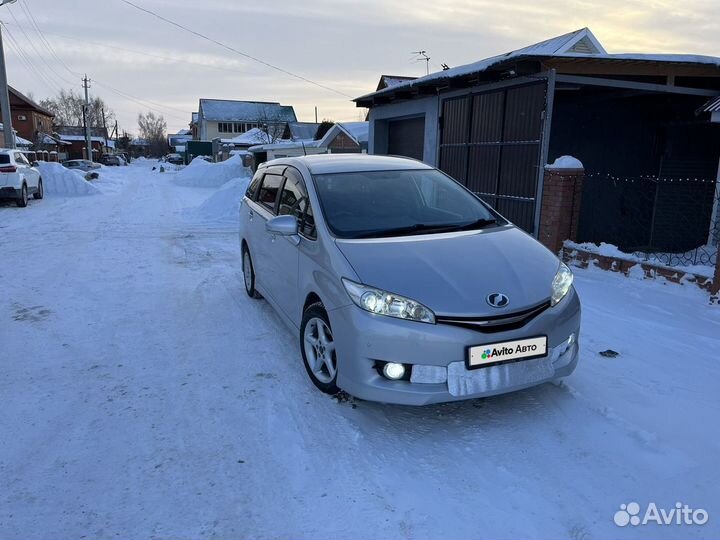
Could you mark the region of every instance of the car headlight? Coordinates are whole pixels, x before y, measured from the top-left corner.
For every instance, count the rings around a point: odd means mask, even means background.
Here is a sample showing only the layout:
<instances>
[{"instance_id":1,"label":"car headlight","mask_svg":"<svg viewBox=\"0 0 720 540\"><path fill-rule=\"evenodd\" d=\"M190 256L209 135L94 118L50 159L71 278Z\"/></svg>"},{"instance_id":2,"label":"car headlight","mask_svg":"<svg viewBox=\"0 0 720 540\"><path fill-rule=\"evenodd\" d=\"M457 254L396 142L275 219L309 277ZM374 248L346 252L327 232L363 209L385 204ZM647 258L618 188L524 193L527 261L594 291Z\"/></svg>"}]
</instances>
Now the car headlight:
<instances>
[{"instance_id":1,"label":"car headlight","mask_svg":"<svg viewBox=\"0 0 720 540\"><path fill-rule=\"evenodd\" d=\"M568 293L573 283L573 275L569 267L565 264L561 262L558 270L552 282L552 288L551 305L554 306L560 302Z\"/></svg>"},{"instance_id":2,"label":"car headlight","mask_svg":"<svg viewBox=\"0 0 720 540\"><path fill-rule=\"evenodd\" d=\"M435 323L435 315L429 308L415 301L399 295L364 285L343 278L342 282L352 301L359 307L371 313L397 318L433 324Z\"/></svg>"}]
</instances>

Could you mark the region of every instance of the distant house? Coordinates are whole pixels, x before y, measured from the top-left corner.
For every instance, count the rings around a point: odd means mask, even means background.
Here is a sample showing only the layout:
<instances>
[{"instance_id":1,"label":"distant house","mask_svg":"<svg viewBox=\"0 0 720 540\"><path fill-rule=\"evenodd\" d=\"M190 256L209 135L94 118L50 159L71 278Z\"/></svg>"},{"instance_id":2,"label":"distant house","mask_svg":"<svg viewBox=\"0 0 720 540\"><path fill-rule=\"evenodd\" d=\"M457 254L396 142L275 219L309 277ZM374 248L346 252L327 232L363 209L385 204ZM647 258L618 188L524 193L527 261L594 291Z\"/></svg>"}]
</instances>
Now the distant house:
<instances>
[{"instance_id":1,"label":"distant house","mask_svg":"<svg viewBox=\"0 0 720 540\"><path fill-rule=\"evenodd\" d=\"M42 134L52 132L53 121L54 117L53 113L42 107L29 98L12 87L8 86L13 128L18 136L33 143L37 141ZM3 145L5 144L4 135L0 134L0 139Z\"/></svg>"},{"instance_id":2,"label":"distant house","mask_svg":"<svg viewBox=\"0 0 720 540\"><path fill-rule=\"evenodd\" d=\"M189 125L191 134L192 136L192 140L199 140L199 133L198 116L198 112L193 112L191 117L191 121Z\"/></svg>"},{"instance_id":3,"label":"distant house","mask_svg":"<svg viewBox=\"0 0 720 540\"><path fill-rule=\"evenodd\" d=\"M130 151L133 158L138 157L148 157L151 145L149 141L145 139L139 138L135 138L130 141L129 146Z\"/></svg>"},{"instance_id":4,"label":"distant house","mask_svg":"<svg viewBox=\"0 0 720 540\"><path fill-rule=\"evenodd\" d=\"M87 159L85 131L84 127L72 126L56 126L55 131L56 135L59 140L69 144L63 150L68 153L68 159ZM92 159L97 160L101 155L114 147L114 141L108 138L107 129L100 127L90 127L92 152Z\"/></svg>"},{"instance_id":5,"label":"distant house","mask_svg":"<svg viewBox=\"0 0 720 540\"><path fill-rule=\"evenodd\" d=\"M333 125L325 134L319 142L319 146L327 149L327 153L356 153L367 152L368 146L368 142L369 126L368 122L338 122Z\"/></svg>"},{"instance_id":6,"label":"distant house","mask_svg":"<svg viewBox=\"0 0 720 540\"><path fill-rule=\"evenodd\" d=\"M227 139L247 132L255 128L266 129L271 133L279 129L281 136L287 123L297 121L293 107L282 105L276 102L265 102L207 99L200 99L197 122L198 139L208 141L218 138Z\"/></svg>"},{"instance_id":7,"label":"distant house","mask_svg":"<svg viewBox=\"0 0 720 540\"><path fill-rule=\"evenodd\" d=\"M184 129L179 131L175 134L168 135L168 144L171 149L175 152L184 152L187 141L194 140L190 129Z\"/></svg>"}]
</instances>

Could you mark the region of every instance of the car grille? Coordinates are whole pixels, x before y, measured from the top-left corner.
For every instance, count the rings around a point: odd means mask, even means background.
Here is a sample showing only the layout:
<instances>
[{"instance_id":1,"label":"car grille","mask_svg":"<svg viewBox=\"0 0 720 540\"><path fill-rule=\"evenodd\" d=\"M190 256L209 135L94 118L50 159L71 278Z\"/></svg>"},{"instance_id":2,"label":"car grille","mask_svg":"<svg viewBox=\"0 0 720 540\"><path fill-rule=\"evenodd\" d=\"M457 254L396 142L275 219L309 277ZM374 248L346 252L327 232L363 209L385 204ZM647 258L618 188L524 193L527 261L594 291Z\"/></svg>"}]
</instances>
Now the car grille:
<instances>
[{"instance_id":1,"label":"car grille","mask_svg":"<svg viewBox=\"0 0 720 540\"><path fill-rule=\"evenodd\" d=\"M436 323L441 324L446 324L470 329L486 333L493 333L507 331L521 328L531 320L547 309L551 305L549 300L540 304L522 311L489 317L459 317L436 315Z\"/></svg>"}]
</instances>

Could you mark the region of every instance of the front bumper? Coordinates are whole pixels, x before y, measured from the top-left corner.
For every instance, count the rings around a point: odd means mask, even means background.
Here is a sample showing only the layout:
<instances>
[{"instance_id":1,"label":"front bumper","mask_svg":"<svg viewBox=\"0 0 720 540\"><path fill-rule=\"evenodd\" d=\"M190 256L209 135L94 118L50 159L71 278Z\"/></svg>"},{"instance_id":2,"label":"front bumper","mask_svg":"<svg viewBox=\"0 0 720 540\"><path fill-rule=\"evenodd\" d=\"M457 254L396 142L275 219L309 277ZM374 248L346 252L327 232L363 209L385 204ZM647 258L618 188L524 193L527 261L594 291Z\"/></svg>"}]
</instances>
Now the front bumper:
<instances>
[{"instance_id":1,"label":"front bumper","mask_svg":"<svg viewBox=\"0 0 720 540\"><path fill-rule=\"evenodd\" d=\"M575 370L579 354L580 303L574 289L559 305L546 310L520 328L501 332L487 333L445 324L425 324L369 314L352 304L329 312L338 358L338 387L361 399L407 405L421 405L490 396L519 390L569 375ZM548 353L546 357L497 365L471 370L465 369L467 347L539 336L548 336ZM378 361L425 366L419 369L434 373L438 382L391 381L381 376L375 366ZM574 342L568 345L568 337L575 334Z\"/></svg>"}]
</instances>

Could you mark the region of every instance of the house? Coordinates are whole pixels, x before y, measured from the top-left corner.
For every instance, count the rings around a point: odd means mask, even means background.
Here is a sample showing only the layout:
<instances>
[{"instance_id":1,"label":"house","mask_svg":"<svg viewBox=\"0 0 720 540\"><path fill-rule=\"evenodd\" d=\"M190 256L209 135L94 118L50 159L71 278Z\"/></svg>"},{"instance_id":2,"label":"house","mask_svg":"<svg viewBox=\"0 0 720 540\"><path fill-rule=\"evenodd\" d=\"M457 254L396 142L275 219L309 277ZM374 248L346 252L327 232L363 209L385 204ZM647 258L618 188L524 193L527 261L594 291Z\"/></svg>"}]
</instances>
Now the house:
<instances>
[{"instance_id":1,"label":"house","mask_svg":"<svg viewBox=\"0 0 720 540\"><path fill-rule=\"evenodd\" d=\"M55 131L59 140L69 144L63 149L68 155L68 159L87 159L85 127L79 126L56 126ZM97 160L101 155L114 147L114 141L108 138L107 129L100 127L90 127L92 154L92 159Z\"/></svg>"},{"instance_id":2,"label":"house","mask_svg":"<svg viewBox=\"0 0 720 540\"><path fill-rule=\"evenodd\" d=\"M10 86L8 87L13 128L19 136L34 143L38 140L41 134L52 133L54 114L36 103L34 101Z\"/></svg>"},{"instance_id":3,"label":"house","mask_svg":"<svg viewBox=\"0 0 720 540\"><path fill-rule=\"evenodd\" d=\"M333 125L325 134L319 142L319 146L327 149L327 153L364 153L368 150L369 122L338 122Z\"/></svg>"},{"instance_id":4,"label":"house","mask_svg":"<svg viewBox=\"0 0 720 540\"><path fill-rule=\"evenodd\" d=\"M245 133L255 128L266 128L271 131L279 129L282 134L287 123L297 121L294 110L292 106L285 106L275 102L239 101L234 100L200 99L197 122L199 139L207 141L217 138L226 139Z\"/></svg>"},{"instance_id":5,"label":"house","mask_svg":"<svg viewBox=\"0 0 720 540\"><path fill-rule=\"evenodd\" d=\"M140 138L135 138L130 141L129 145L130 153L133 158L140 157L149 157L151 144L148 140Z\"/></svg>"},{"instance_id":6,"label":"house","mask_svg":"<svg viewBox=\"0 0 720 540\"><path fill-rule=\"evenodd\" d=\"M680 196L675 182L661 201L665 227L678 220L696 220L699 243L706 234L712 208L712 193L720 159L720 124L711 122L716 110L708 101L720 95L720 58L677 54L610 54L587 27L507 53L386 87L355 99L357 106L369 108L369 153L410 156L437 166L471 189L510 220L532 234L539 235L545 165L564 155L573 155L585 165L585 182L582 186L583 209L580 216L579 241L606 241L628 249L649 244L661 229L650 226L654 200L637 191L641 178L707 179L708 193L681 195L699 204L691 211L669 203ZM630 207L639 207L637 227L618 227ZM612 179L627 180L627 187L611 196L607 187Z\"/></svg>"},{"instance_id":7,"label":"house","mask_svg":"<svg viewBox=\"0 0 720 540\"><path fill-rule=\"evenodd\" d=\"M192 140L199 140L199 133L198 116L198 112L193 112L191 117L191 121L189 125L191 134L192 136Z\"/></svg>"},{"instance_id":8,"label":"house","mask_svg":"<svg viewBox=\"0 0 720 540\"><path fill-rule=\"evenodd\" d=\"M187 142L194 139L192 135L191 130L187 129L183 129L174 134L168 135L168 145L174 153L175 152L181 153L185 152L185 147Z\"/></svg>"}]
</instances>

